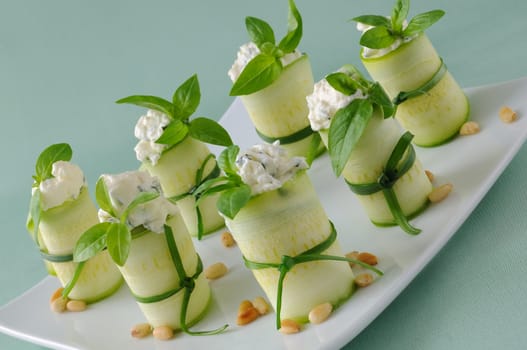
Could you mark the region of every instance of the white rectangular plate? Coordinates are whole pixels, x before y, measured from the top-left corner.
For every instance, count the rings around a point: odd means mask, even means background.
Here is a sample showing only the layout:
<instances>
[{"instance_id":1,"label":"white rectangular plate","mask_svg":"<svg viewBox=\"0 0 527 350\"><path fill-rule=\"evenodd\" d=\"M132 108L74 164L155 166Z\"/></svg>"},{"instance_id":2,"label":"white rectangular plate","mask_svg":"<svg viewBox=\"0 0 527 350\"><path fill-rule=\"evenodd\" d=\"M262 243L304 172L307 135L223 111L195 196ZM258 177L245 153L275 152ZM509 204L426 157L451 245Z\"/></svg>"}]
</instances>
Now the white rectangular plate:
<instances>
[{"instance_id":1,"label":"white rectangular plate","mask_svg":"<svg viewBox=\"0 0 527 350\"><path fill-rule=\"evenodd\" d=\"M206 266L218 261L224 262L231 270L224 278L211 282L214 295L213 304L207 316L194 329L212 329L227 323L231 326L222 335L196 337L178 333L174 340L163 342L150 338L139 340L130 337L130 327L145 320L125 286L110 298L90 306L87 312L56 314L49 310L49 297L59 285L55 278L47 277L27 292L0 308L0 331L27 341L57 349L127 349L132 350L153 349L248 349L333 349L342 347L371 322L410 282L436 254L457 230L484 196L523 144L527 135L527 78L500 84L466 89L472 107L471 118L480 124L481 132L471 136L459 137L444 146L429 149L417 148L418 156L426 169L430 169L436 176L435 184L452 183L455 189L445 201L432 205L411 223L424 231L418 236L407 235L396 227L386 228L375 227L370 223L353 195L342 181L332 174L327 156L318 159L309 173L328 215L335 224L344 251L358 250L372 252L378 256L385 275L369 287L359 291L323 324L306 326L299 334L284 336L275 330L274 315L269 314L244 327L236 326L236 315L239 302L244 299L251 299L263 293L241 261L241 256L237 248L223 248L217 234L194 243ZM234 141L243 149L259 142L241 101L237 98L221 119L221 123L231 132ZM518 112L519 119L511 124L504 124L498 117L499 108L505 104Z\"/></svg>"}]
</instances>

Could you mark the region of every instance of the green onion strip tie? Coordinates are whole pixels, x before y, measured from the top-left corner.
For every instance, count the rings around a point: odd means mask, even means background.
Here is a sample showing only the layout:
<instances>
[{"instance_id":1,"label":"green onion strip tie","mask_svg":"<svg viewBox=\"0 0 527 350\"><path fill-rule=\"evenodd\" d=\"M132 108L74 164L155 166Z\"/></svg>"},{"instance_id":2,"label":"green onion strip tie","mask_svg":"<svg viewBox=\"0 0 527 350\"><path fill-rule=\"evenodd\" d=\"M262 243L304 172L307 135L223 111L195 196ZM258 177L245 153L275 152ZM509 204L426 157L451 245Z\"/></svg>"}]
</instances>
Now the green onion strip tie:
<instances>
[{"instance_id":1,"label":"green onion strip tie","mask_svg":"<svg viewBox=\"0 0 527 350\"><path fill-rule=\"evenodd\" d=\"M401 208L396 195L393 189L394 184L412 167L415 161L416 157L415 151L411 144L413 136L410 132L405 132L401 137L394 148L388 160L384 170L378 178L377 182L365 184L354 184L346 181L352 192L359 195L370 195L382 191L391 212L397 225L399 225L406 233L414 235L420 234L421 230L412 226L403 212ZM406 157L402 162L398 168L398 166L401 160L406 153Z\"/></svg>"},{"instance_id":2,"label":"green onion strip tie","mask_svg":"<svg viewBox=\"0 0 527 350\"><path fill-rule=\"evenodd\" d=\"M229 325L225 325L214 330L206 331L192 331L187 327L186 318L191 295L195 287L195 281L203 271L203 265L200 257L197 255L198 262L196 272L191 276L188 277L184 269L180 254L173 236L173 232L170 226L164 225L164 231L166 240L172 260L180 281L179 287L164 293L155 296L147 297L141 297L134 295L136 300L141 303L154 303L169 298L184 289L184 292L180 315L180 326L182 331L190 335L214 335L223 332Z\"/></svg>"},{"instance_id":3,"label":"green onion strip tie","mask_svg":"<svg viewBox=\"0 0 527 350\"><path fill-rule=\"evenodd\" d=\"M425 94L438 84L443 77L447 73L447 68L445 64L442 59L440 61L441 63L439 68L430 79L421 86L413 90L409 91L402 91L394 98L392 102L396 106L404 102L409 99L413 98L418 97Z\"/></svg>"},{"instance_id":4,"label":"green onion strip tie","mask_svg":"<svg viewBox=\"0 0 527 350\"><path fill-rule=\"evenodd\" d=\"M271 143L278 141L280 142L280 145L284 145L293 143L304 139L315 133L314 132L309 125L304 128L292 134L286 136L280 137L274 137L268 136L262 133L257 129L255 129L259 137L266 142Z\"/></svg>"},{"instance_id":5,"label":"green onion strip tie","mask_svg":"<svg viewBox=\"0 0 527 350\"><path fill-rule=\"evenodd\" d=\"M208 180L215 178L219 176L221 171L219 167L216 163L212 171L205 178L203 175L206 166L211 159L214 159L214 156L211 152L204 160L200 167L196 172L195 181L195 185L189 190L185 193L168 198L171 202L175 203L180 200L189 196L194 196L195 200L198 201L200 195L195 193L196 189L202 184ZM203 219L201 211L198 205L196 205L197 226L197 236L198 240L201 240L204 234Z\"/></svg>"},{"instance_id":6,"label":"green onion strip tie","mask_svg":"<svg viewBox=\"0 0 527 350\"><path fill-rule=\"evenodd\" d=\"M383 272L367 264L357 260L344 257L322 254L325 251L335 242L337 235L336 229L330 220L331 230L329 235L324 241L313 247L294 257L283 255L281 259L281 263L264 263L251 261L243 256L244 262L249 269L254 270L270 268L275 268L280 272L279 276L277 289L276 312L276 328L280 330L281 324L281 316L282 294L286 275L295 265L308 262L325 260L334 261L344 261L354 263L370 270L382 276Z\"/></svg>"}]
</instances>

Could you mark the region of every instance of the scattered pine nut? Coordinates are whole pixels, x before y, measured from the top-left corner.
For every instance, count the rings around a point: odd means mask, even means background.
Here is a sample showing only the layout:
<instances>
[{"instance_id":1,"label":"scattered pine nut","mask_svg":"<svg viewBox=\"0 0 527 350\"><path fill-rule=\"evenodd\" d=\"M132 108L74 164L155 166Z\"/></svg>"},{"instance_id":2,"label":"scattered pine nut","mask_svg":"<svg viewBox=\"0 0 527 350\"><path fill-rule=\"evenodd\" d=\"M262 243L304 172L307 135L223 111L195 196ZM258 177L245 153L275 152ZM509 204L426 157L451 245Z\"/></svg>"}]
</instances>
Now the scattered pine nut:
<instances>
[{"instance_id":1,"label":"scattered pine nut","mask_svg":"<svg viewBox=\"0 0 527 350\"><path fill-rule=\"evenodd\" d=\"M257 319L260 315L259 311L254 306L250 301L246 300L243 300L239 307L237 319L237 325L241 325L240 326L248 324L252 322Z\"/></svg>"},{"instance_id":2,"label":"scattered pine nut","mask_svg":"<svg viewBox=\"0 0 527 350\"><path fill-rule=\"evenodd\" d=\"M52 311L57 313L61 313L65 311L66 311L66 306L68 302L68 300L67 298L59 297L52 302L51 302L50 306Z\"/></svg>"},{"instance_id":3,"label":"scattered pine nut","mask_svg":"<svg viewBox=\"0 0 527 350\"><path fill-rule=\"evenodd\" d=\"M207 267L204 271L205 277L208 279L217 279L223 276L227 273L228 269L226 265L221 262L217 262Z\"/></svg>"},{"instance_id":4,"label":"scattered pine nut","mask_svg":"<svg viewBox=\"0 0 527 350\"><path fill-rule=\"evenodd\" d=\"M478 123L474 121L467 121L461 126L460 131L459 130L460 135L465 136L472 135L477 133L480 131L480 127Z\"/></svg>"},{"instance_id":5,"label":"scattered pine nut","mask_svg":"<svg viewBox=\"0 0 527 350\"><path fill-rule=\"evenodd\" d=\"M259 296L254 299L252 303L255 308L257 309L260 314L260 315L264 315L268 313L270 310L269 304L267 302L263 297Z\"/></svg>"},{"instance_id":6,"label":"scattered pine nut","mask_svg":"<svg viewBox=\"0 0 527 350\"><path fill-rule=\"evenodd\" d=\"M371 274L367 273L363 273L355 277L355 283L360 287L366 287L370 285L373 281L373 277Z\"/></svg>"},{"instance_id":7,"label":"scattered pine nut","mask_svg":"<svg viewBox=\"0 0 527 350\"><path fill-rule=\"evenodd\" d=\"M378 260L376 256L373 254L366 252L361 252L358 256L358 260L369 265L373 266L378 264Z\"/></svg>"},{"instance_id":8,"label":"scattered pine nut","mask_svg":"<svg viewBox=\"0 0 527 350\"><path fill-rule=\"evenodd\" d=\"M50 299L50 303L51 303L60 297L62 297L62 293L64 289L65 288L60 287L51 295Z\"/></svg>"},{"instance_id":9,"label":"scattered pine nut","mask_svg":"<svg viewBox=\"0 0 527 350\"><path fill-rule=\"evenodd\" d=\"M308 316L310 323L315 324L319 324L327 320L333 309L333 307L331 303L326 302L326 303L321 304L316 306L309 312Z\"/></svg>"},{"instance_id":10,"label":"scattered pine nut","mask_svg":"<svg viewBox=\"0 0 527 350\"><path fill-rule=\"evenodd\" d=\"M243 300L240 304L238 310L238 314L240 314L254 307L253 303L249 300Z\"/></svg>"},{"instance_id":11,"label":"scattered pine nut","mask_svg":"<svg viewBox=\"0 0 527 350\"><path fill-rule=\"evenodd\" d=\"M138 324L134 326L131 330L131 336L135 338L143 338L151 334L152 332L152 328L150 324L146 323L141 323L143 324Z\"/></svg>"},{"instance_id":12,"label":"scattered pine nut","mask_svg":"<svg viewBox=\"0 0 527 350\"><path fill-rule=\"evenodd\" d=\"M354 251L347 253L345 256L346 258L354 260L359 260L359 256L360 252L356 251ZM353 267L355 264L356 263L350 262L349 263L350 267Z\"/></svg>"},{"instance_id":13,"label":"scattered pine nut","mask_svg":"<svg viewBox=\"0 0 527 350\"><path fill-rule=\"evenodd\" d=\"M69 300L66 305L66 309L69 311L74 312L80 312L86 310L87 305L85 304L87 303L81 300Z\"/></svg>"},{"instance_id":14,"label":"scattered pine nut","mask_svg":"<svg viewBox=\"0 0 527 350\"><path fill-rule=\"evenodd\" d=\"M428 178L430 182L433 182L435 178L434 174L430 171L429 170L425 170L425 173Z\"/></svg>"},{"instance_id":15,"label":"scattered pine nut","mask_svg":"<svg viewBox=\"0 0 527 350\"><path fill-rule=\"evenodd\" d=\"M168 340L173 338L174 336L174 331L171 327L167 326L158 326L153 329L152 333L154 337L155 338L159 340Z\"/></svg>"},{"instance_id":16,"label":"scattered pine nut","mask_svg":"<svg viewBox=\"0 0 527 350\"><path fill-rule=\"evenodd\" d=\"M517 115L515 111L514 111L510 108L506 106L503 106L499 111L499 116L501 120L505 123L510 123L514 122L517 118Z\"/></svg>"},{"instance_id":17,"label":"scattered pine nut","mask_svg":"<svg viewBox=\"0 0 527 350\"><path fill-rule=\"evenodd\" d=\"M291 319L283 319L285 320L281 320L281 326L279 331L284 334L290 334L297 333L299 332L301 327L299 323Z\"/></svg>"},{"instance_id":18,"label":"scattered pine nut","mask_svg":"<svg viewBox=\"0 0 527 350\"><path fill-rule=\"evenodd\" d=\"M429 200L433 203L435 203L439 202L443 200L449 195L453 188L453 185L449 183L442 185L433 189L431 193L428 196Z\"/></svg>"},{"instance_id":19,"label":"scattered pine nut","mask_svg":"<svg viewBox=\"0 0 527 350\"><path fill-rule=\"evenodd\" d=\"M222 243L224 247L231 247L235 245L235 241L231 233L227 231L226 231L222 233L221 238Z\"/></svg>"}]
</instances>

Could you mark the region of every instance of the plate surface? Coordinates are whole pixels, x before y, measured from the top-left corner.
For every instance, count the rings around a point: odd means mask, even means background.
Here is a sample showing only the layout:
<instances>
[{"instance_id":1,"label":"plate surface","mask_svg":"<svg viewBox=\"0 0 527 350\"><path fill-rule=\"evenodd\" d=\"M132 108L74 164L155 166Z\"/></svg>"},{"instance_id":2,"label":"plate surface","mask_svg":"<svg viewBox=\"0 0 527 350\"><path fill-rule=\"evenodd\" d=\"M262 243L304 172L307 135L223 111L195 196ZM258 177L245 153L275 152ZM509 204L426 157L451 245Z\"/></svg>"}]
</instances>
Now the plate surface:
<instances>
[{"instance_id":1,"label":"plate surface","mask_svg":"<svg viewBox=\"0 0 527 350\"><path fill-rule=\"evenodd\" d=\"M425 168L431 170L436 176L435 184L452 183L455 189L445 201L432 205L411 223L424 231L419 236L409 236L396 227L378 229L369 222L358 202L343 182L332 174L327 155L317 160L308 172L330 219L334 222L343 251L359 250L372 252L378 256L385 275L369 287L359 291L324 323L316 326L309 325L299 334L284 336L274 329L274 314L267 315L244 327L238 327L235 323L239 301L264 294L243 264L237 248L224 249L217 234L194 243L206 266L218 261L224 262L231 271L222 279L211 282L213 293L213 303L207 317L193 329L211 329L227 323L231 326L221 335L200 337L178 334L174 340L166 342L156 341L152 337L140 340L129 337L130 327L145 320L125 286L110 298L89 307L87 311L80 313L55 314L49 310L49 297L59 285L55 278L47 277L27 292L0 308L0 331L30 342L56 349L128 349L133 350L185 348L200 349L333 349L342 347L352 339L376 317L412 280L446 243L475 208L521 147L527 136L527 102L523 97L527 95L527 77L499 84L466 89L472 107L471 118L480 124L481 132L472 136L460 137L441 147L428 149L416 148L418 156ZM221 119L221 123L231 132L234 142L244 149L259 141L240 100L236 99ZM505 124L497 117L501 106L509 106L518 113L519 119L511 124ZM215 154L221 149L213 148Z\"/></svg>"}]
</instances>

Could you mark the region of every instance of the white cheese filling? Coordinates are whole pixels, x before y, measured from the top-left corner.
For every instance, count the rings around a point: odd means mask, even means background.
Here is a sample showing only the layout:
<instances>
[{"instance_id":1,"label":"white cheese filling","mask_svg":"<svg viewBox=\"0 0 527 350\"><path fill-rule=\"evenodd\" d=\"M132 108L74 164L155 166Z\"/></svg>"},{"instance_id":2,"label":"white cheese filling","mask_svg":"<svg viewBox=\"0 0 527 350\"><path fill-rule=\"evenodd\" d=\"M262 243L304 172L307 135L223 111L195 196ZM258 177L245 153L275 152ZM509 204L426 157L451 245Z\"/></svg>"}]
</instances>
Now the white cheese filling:
<instances>
[{"instance_id":1,"label":"white cheese filling","mask_svg":"<svg viewBox=\"0 0 527 350\"><path fill-rule=\"evenodd\" d=\"M139 141L133 150L135 150L137 159L142 162L147 161L155 165L158 161L163 151L166 147L166 145L155 143L163 133L164 129L170 122L170 118L166 115L160 112L153 110L148 110L146 114L140 117L136 124L134 131L134 135Z\"/></svg>"},{"instance_id":2,"label":"white cheese filling","mask_svg":"<svg viewBox=\"0 0 527 350\"><path fill-rule=\"evenodd\" d=\"M79 166L66 161L58 161L53 163L51 173L53 177L45 180L40 183L39 188L41 195L40 205L42 210L45 211L63 204L65 202L71 200L75 200L79 195L83 187L87 185L82 171Z\"/></svg>"}]
</instances>

